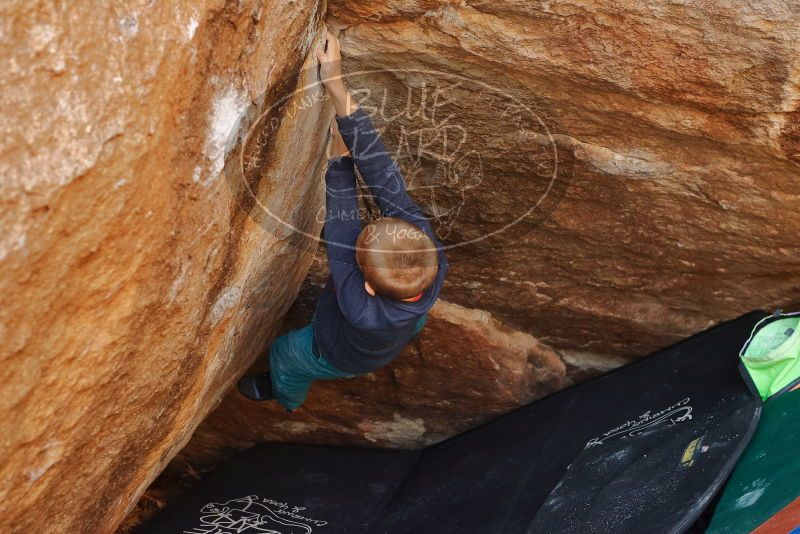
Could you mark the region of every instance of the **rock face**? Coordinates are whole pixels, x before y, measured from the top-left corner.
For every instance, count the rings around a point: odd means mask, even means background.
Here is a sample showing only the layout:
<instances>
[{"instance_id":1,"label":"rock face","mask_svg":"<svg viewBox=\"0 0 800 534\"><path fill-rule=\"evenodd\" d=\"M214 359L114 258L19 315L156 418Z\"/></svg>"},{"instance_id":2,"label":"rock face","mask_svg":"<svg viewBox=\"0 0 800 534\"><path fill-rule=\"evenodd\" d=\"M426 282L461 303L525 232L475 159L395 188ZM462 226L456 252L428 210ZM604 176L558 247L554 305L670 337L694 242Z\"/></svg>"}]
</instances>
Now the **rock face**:
<instances>
[{"instance_id":1,"label":"rock face","mask_svg":"<svg viewBox=\"0 0 800 534\"><path fill-rule=\"evenodd\" d=\"M200 479L202 474L227 457L260 442L280 441L368 447L415 448L440 441L566 386L570 381L566 375L567 367L557 352L527 334L510 329L483 311L466 308L440 300L433 308L423 331L391 365L363 377L314 383L306 404L290 414L274 402L256 403L243 398L234 389L197 429L189 442L148 490L143 499L120 530L120 534L127 532ZM300 294L287 315L283 330L304 326L310 319L319 293L329 275L323 250L319 250ZM597 374L598 368L571 368L579 379ZM265 353L254 369L264 370L267 358Z\"/></svg>"},{"instance_id":2,"label":"rock face","mask_svg":"<svg viewBox=\"0 0 800 534\"><path fill-rule=\"evenodd\" d=\"M182 455L187 462L204 464L222 451L269 439L392 446L417 446L433 441L568 382L583 380L752 308L800 305L800 216L798 128L800 7L791 2L629 2L594 0L574 2L454 1L379 2L331 0L328 25L340 28L350 88L384 133L384 139L403 170L412 194L425 208L447 247L452 269L442 298L423 334L392 367L363 379L317 384L306 407L289 416L270 406L254 406L232 393L203 425ZM289 321L294 327L307 318L324 275L314 270ZM533 360L511 338L561 354Z\"/></svg>"},{"instance_id":3,"label":"rock face","mask_svg":"<svg viewBox=\"0 0 800 534\"><path fill-rule=\"evenodd\" d=\"M567 384L565 365L557 353L527 334L509 329L484 311L465 308L440 300L430 312L428 322L420 334L391 365L362 377L314 383L308 400L300 409L289 414L274 402L253 403L233 391L201 425L178 460L194 465L208 465L226 451L245 448L257 442L282 441L401 448L414 448L437 442L559 389ZM327 276L324 259L318 256L301 296L287 318L286 328L304 326L309 320L318 291ZM266 358L257 367L264 368Z\"/></svg>"},{"instance_id":4,"label":"rock face","mask_svg":"<svg viewBox=\"0 0 800 534\"><path fill-rule=\"evenodd\" d=\"M415 195L436 218L454 261L443 299L491 312L494 317L557 348L576 363L642 355L710 325L754 308L800 304L800 195L798 191L800 164L800 63L797 46L800 35L800 6L795 2L690 2L593 0L564 2L470 1L378 2L331 0L331 24L340 28L351 85L385 128L389 146L397 152L400 165L415 182ZM486 237L532 209L528 214L503 232Z\"/></svg>"},{"instance_id":5,"label":"rock face","mask_svg":"<svg viewBox=\"0 0 800 534\"><path fill-rule=\"evenodd\" d=\"M0 314L0 532L111 532L208 412L274 334L294 298L313 256L315 242L299 237L256 208L261 197L276 207L274 214L313 235L321 228L312 214L322 205L321 166L329 108L293 106L303 97L292 92L308 80L298 78L309 51L321 36L322 3L220 1L110 4L80 1L58 9L45 2L5 2L0 9L0 56L5 67L0 88L2 144L0 163L0 284L4 298ZM241 168L235 155L246 132L250 132L249 153L261 172ZM292 120L263 136L265 121L291 113Z\"/></svg>"},{"instance_id":6,"label":"rock face","mask_svg":"<svg viewBox=\"0 0 800 534\"><path fill-rule=\"evenodd\" d=\"M306 407L289 416L273 405L248 403L232 392L202 425L175 462L205 463L258 441L280 440L406 447L437 441L504 411L752 308L800 305L800 194L798 190L800 163L800 5L790 0L741 2L444 0L223 1L107 5L75 2L66 9L18 0L0 6L2 139L0 162L0 283L5 298L0 314L0 454L0 532L109 532L274 336L313 259L318 231L325 128L331 109L302 88L316 76L309 51L321 41L321 19L341 30L350 87L378 124L418 200L430 214L452 260L448 284L423 333L391 367L358 379L317 384ZM287 324L305 321L325 272L318 261Z\"/></svg>"},{"instance_id":7,"label":"rock face","mask_svg":"<svg viewBox=\"0 0 800 534\"><path fill-rule=\"evenodd\" d=\"M566 383L565 366L556 353L526 334L509 330L486 313L439 301L431 311L425 329L391 365L363 377L314 383L308 402L301 409L289 414L275 403L255 403L233 393L202 423L182 457L191 462L208 463L207 452L244 447L256 442L282 441L404 448L414 448L441 440L563 387Z\"/></svg>"}]
</instances>

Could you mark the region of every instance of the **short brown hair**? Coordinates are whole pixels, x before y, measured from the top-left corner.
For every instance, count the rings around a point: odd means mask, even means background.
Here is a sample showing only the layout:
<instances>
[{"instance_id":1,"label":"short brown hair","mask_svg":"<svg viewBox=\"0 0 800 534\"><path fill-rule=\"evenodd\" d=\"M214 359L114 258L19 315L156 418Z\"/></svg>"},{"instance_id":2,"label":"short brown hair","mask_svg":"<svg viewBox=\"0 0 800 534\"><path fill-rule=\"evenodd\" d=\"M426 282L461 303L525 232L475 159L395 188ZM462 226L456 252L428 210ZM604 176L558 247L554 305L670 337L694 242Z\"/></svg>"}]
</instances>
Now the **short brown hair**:
<instances>
[{"instance_id":1,"label":"short brown hair","mask_svg":"<svg viewBox=\"0 0 800 534\"><path fill-rule=\"evenodd\" d=\"M432 284L436 276L438 268L438 254L432 239L417 226L402 219L388 217L375 220L364 227L359 236L356 245L356 257L365 279L377 294L396 299L403 299L417 296Z\"/></svg>"}]
</instances>

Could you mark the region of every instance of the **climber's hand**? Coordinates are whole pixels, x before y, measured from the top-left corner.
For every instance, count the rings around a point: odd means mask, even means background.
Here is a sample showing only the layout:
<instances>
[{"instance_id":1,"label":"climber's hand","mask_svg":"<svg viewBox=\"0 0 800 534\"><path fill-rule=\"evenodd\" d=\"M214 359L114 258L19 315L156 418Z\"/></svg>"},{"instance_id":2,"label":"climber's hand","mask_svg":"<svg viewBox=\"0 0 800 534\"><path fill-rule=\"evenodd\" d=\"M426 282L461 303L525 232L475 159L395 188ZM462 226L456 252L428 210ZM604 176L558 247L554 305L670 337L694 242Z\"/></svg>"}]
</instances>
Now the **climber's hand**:
<instances>
[{"instance_id":1,"label":"climber's hand","mask_svg":"<svg viewBox=\"0 0 800 534\"><path fill-rule=\"evenodd\" d=\"M328 30L326 37L327 49L323 51L322 49L316 49L315 52L320 64L319 72L321 80L325 88L334 105L337 114L341 116L349 115L357 109L357 105L353 101L352 97L347 89L342 76L340 43L337 37Z\"/></svg>"},{"instance_id":2,"label":"climber's hand","mask_svg":"<svg viewBox=\"0 0 800 534\"><path fill-rule=\"evenodd\" d=\"M332 32L328 31L326 35L326 50L318 49L315 50L317 58L320 63L320 67L319 71L321 80L324 85L329 91L342 93L346 92L346 87L342 78L341 59L340 43L338 39Z\"/></svg>"}]
</instances>

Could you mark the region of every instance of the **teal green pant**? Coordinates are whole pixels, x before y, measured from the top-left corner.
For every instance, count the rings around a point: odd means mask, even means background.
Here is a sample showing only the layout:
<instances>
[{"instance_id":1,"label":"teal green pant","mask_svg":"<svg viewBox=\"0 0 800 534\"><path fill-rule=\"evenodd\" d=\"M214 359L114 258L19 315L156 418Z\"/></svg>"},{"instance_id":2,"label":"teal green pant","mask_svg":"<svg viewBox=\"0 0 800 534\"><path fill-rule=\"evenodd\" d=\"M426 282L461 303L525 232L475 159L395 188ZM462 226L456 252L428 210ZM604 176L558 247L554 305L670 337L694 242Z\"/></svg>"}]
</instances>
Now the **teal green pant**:
<instances>
[{"instance_id":1,"label":"teal green pant","mask_svg":"<svg viewBox=\"0 0 800 534\"><path fill-rule=\"evenodd\" d=\"M315 356L312 350L314 331L314 321L302 328L291 331L275 339L270 348L270 373L273 393L277 401L288 410L293 410L299 407L306 399L310 387L313 381L341 378L350 378L358 375L340 370L326 360L323 355ZM427 313L420 317L415 330L415 335L421 331L427 319Z\"/></svg>"}]
</instances>

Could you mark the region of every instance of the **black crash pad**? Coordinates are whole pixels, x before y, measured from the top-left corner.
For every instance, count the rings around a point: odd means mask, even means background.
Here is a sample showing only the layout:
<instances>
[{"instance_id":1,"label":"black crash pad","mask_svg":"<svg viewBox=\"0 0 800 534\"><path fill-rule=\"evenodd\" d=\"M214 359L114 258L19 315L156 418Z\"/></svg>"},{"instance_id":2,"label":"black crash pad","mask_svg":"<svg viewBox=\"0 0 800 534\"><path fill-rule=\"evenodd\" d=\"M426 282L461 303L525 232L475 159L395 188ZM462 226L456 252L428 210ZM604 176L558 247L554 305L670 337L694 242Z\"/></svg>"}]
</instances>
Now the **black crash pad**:
<instances>
[{"instance_id":1,"label":"black crash pad","mask_svg":"<svg viewBox=\"0 0 800 534\"><path fill-rule=\"evenodd\" d=\"M420 451L402 452L276 444L255 447L219 467L196 488L139 528L140 533L234 534L420 533L685 532L719 491L756 427L761 404L739 372L738 352L763 312L755 312L697 335L656 354L587 383L561 391L471 431Z\"/></svg>"}]
</instances>

